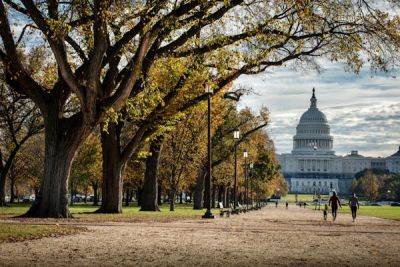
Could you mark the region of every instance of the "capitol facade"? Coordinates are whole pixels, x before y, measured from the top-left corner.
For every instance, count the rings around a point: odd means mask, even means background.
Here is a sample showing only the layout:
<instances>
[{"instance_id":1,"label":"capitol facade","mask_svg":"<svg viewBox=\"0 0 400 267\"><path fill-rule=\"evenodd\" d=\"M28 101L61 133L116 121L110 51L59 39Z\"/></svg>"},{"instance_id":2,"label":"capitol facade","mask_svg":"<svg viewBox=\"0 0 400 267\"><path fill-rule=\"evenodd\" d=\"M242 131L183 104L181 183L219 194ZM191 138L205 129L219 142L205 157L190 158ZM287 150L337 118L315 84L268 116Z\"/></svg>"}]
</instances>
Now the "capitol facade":
<instances>
[{"instance_id":1,"label":"capitol facade","mask_svg":"<svg viewBox=\"0 0 400 267\"><path fill-rule=\"evenodd\" d=\"M398 151L389 157L365 157L354 151L345 156L336 155L333 149L333 143L334 139L330 132L330 127L327 119L324 113L318 109L315 94L315 89L313 89L312 96L310 100L310 106L306 112L302 115L296 129L296 134L293 138L293 149L291 153L278 154L277 157L281 166L281 170L287 182L290 192L297 193L325 194L334 190L339 193L350 193L352 181L356 173L369 168L381 169L396 173L400 173L400 146Z\"/></svg>"}]
</instances>

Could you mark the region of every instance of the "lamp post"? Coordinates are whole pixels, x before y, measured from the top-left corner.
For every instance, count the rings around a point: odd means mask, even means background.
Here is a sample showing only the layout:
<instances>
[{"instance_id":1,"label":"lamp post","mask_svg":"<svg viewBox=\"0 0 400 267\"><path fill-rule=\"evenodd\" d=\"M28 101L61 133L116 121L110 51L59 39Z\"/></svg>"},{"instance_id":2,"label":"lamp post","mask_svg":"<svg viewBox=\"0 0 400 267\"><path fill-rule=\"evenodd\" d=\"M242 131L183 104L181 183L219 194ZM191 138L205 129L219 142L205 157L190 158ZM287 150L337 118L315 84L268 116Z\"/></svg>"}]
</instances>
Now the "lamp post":
<instances>
[{"instance_id":1,"label":"lamp post","mask_svg":"<svg viewBox=\"0 0 400 267\"><path fill-rule=\"evenodd\" d=\"M250 194L252 208L253 208L253 204L252 191L252 179L250 182L249 194ZM253 178L252 177L252 172L254 165L255 164L251 163L249 165L250 170L249 179Z\"/></svg>"},{"instance_id":2,"label":"lamp post","mask_svg":"<svg viewBox=\"0 0 400 267\"><path fill-rule=\"evenodd\" d=\"M240 134L239 130L235 130L234 133L234 142L235 140L234 149L234 186L234 191L233 189L234 197L234 210L236 213L237 207L237 141L239 140Z\"/></svg>"},{"instance_id":3,"label":"lamp post","mask_svg":"<svg viewBox=\"0 0 400 267\"><path fill-rule=\"evenodd\" d=\"M212 219L215 217L214 216L211 211L211 184L212 166L211 162L212 158L211 149L211 96L213 92L209 85L205 84L205 93L207 94L208 110L208 127L207 136L208 140L207 147L207 175L205 181L205 201L206 211L202 218L208 219Z\"/></svg>"},{"instance_id":4,"label":"lamp post","mask_svg":"<svg viewBox=\"0 0 400 267\"><path fill-rule=\"evenodd\" d=\"M248 208L248 186L247 169L247 162L248 154L247 150L244 150L243 156L245 160L244 179L245 177L245 209L247 212Z\"/></svg>"}]
</instances>

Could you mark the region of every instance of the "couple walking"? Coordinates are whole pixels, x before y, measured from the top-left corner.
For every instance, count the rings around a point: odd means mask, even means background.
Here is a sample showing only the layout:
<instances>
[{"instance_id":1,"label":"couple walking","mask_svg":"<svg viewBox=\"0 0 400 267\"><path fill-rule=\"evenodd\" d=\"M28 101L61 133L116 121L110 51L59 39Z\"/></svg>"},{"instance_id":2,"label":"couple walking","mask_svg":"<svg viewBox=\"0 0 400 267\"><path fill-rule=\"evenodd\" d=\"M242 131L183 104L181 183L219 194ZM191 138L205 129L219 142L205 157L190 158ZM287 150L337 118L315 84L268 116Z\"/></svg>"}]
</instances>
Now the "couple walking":
<instances>
[{"instance_id":1,"label":"couple walking","mask_svg":"<svg viewBox=\"0 0 400 267\"><path fill-rule=\"evenodd\" d=\"M333 221L335 221L337 216L337 211L339 206L342 207L339 199L335 191L333 191L333 195L330 197L329 202L329 206L331 206ZM357 211L359 208L359 203L355 193L349 200L349 205L351 209L352 214L353 222L355 222ZM325 207L324 213L324 217L326 221L326 219L327 207Z\"/></svg>"}]
</instances>

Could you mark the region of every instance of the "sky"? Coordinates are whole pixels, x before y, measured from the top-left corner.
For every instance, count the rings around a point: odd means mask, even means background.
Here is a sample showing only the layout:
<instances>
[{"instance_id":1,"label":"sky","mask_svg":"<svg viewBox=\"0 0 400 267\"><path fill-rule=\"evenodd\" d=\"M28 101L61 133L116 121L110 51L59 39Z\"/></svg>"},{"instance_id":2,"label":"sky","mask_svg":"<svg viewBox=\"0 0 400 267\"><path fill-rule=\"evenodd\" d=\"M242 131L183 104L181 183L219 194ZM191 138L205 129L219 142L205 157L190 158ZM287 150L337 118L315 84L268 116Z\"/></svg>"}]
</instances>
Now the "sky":
<instances>
[{"instance_id":1,"label":"sky","mask_svg":"<svg viewBox=\"0 0 400 267\"><path fill-rule=\"evenodd\" d=\"M292 149L292 142L300 116L307 110L310 104L310 99L313 86L316 90L317 106L327 117L331 130L331 134L334 138L334 149L337 155L346 155L352 150L358 150L360 155L369 156L388 156L396 152L400 144L400 77L395 76L394 72L389 74L373 73L367 68L363 69L358 75L345 71L343 65L336 63L324 62L322 72L310 71L296 71L288 67L272 69L258 75L242 76L235 82L234 86L244 86L252 89L255 93L242 97L238 107L250 107L254 112L265 106L270 109L271 122L267 130L274 141L277 153L290 153Z\"/></svg>"}]
</instances>

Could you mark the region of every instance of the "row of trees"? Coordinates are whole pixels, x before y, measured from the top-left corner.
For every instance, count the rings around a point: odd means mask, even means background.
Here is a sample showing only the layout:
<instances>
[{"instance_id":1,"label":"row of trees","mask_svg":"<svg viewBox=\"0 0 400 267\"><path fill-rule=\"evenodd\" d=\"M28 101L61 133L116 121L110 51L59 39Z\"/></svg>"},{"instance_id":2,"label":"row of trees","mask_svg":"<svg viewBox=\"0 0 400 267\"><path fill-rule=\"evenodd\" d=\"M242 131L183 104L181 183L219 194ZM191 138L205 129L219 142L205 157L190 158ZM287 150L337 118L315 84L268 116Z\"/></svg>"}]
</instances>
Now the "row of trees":
<instances>
[{"instance_id":1,"label":"row of trees","mask_svg":"<svg viewBox=\"0 0 400 267\"><path fill-rule=\"evenodd\" d=\"M134 195L143 210L157 210L162 195L171 200L184 193L195 198L195 208L202 208L203 200L202 189L205 172L206 140L206 107L203 103L182 114L178 121L168 125L168 129L164 130L155 137L147 140L137 158L128 162L127 168L123 176L124 184L123 189L125 200L128 206ZM236 103L217 95L214 101L213 144L214 148L213 167L213 203L219 201L229 204L229 195L233 185L233 154L234 146L238 146L239 188L240 201L244 201L244 160L241 154L245 148L251 156L246 163L254 162L254 167L250 174L252 187L258 196L264 196L276 191L286 192L286 185L283 178L279 172L279 167L275 158L273 143L262 129L268 125L269 118L268 109L262 109L259 115L254 115L248 108L237 112ZM79 149L72 165L69 182L70 204L73 205L76 194L84 194L86 200L88 195L93 194L93 204L98 205L101 195L99 191L102 184L102 159L101 136L99 131L94 131L82 145ZM33 190L37 193L39 182L43 176L42 170L44 149L43 142L44 135L40 133L28 141L20 150L13 162L11 172L8 174L11 202L15 200L15 195L27 195ZM236 128L243 132L241 139L235 142L232 133ZM158 192L144 192L156 187ZM200 195L193 194L196 188L201 191ZM170 209L174 210L174 201L170 201Z\"/></svg>"},{"instance_id":2,"label":"row of trees","mask_svg":"<svg viewBox=\"0 0 400 267\"><path fill-rule=\"evenodd\" d=\"M164 142L175 143L166 137L173 126L190 110L207 98L204 88L205 83L212 87L215 95L226 93L233 81L241 75L259 73L269 68L295 62L297 66L318 66L314 58L323 56L333 61L347 62L347 69L358 72L366 58L373 69L386 70L397 63L399 42L399 17L392 16L369 1L293 1L248 1L242 0L220 1L178 0L170 1L113 1L101 0L67 1L1 0L0 5L0 35L2 43L0 49L1 73L9 90L31 100L40 112L44 130L44 168L36 200L26 215L34 217L69 217L68 202L68 184L75 184L70 178L72 162L82 144L96 131L100 131L102 158L102 200L100 212L121 212L123 175L129 169L136 173L136 164L128 166L130 161L137 161L144 146L149 142L151 156L147 158L142 192L144 209L154 209L158 186L156 182L161 149ZM172 184L179 180L179 165L168 171L174 172ZM196 182L195 195L200 196L201 183ZM5 163L1 170L9 169ZM199 180L204 178L200 171ZM0 177L3 184L5 175ZM392 0L387 3L397 5ZM216 138L219 132L215 128Z\"/></svg>"},{"instance_id":3,"label":"row of trees","mask_svg":"<svg viewBox=\"0 0 400 267\"><path fill-rule=\"evenodd\" d=\"M366 169L356 175L356 179L353 180L352 188L353 192L364 195L369 199L373 201L380 200L380 199L387 200L393 200L400 201L400 175L377 169Z\"/></svg>"}]
</instances>

